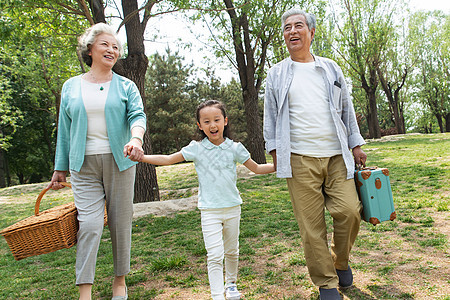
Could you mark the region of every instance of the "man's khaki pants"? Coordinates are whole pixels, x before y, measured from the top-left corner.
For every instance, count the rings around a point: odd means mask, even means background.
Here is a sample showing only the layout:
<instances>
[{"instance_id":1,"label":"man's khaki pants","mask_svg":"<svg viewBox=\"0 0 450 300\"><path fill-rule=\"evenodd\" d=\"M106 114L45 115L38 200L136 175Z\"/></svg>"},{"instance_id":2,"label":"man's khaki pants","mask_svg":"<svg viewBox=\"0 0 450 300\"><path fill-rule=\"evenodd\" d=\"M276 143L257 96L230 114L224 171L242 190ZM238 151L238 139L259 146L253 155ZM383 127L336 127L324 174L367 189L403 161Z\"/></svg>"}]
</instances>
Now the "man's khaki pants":
<instances>
[{"instance_id":1,"label":"man's khaki pants","mask_svg":"<svg viewBox=\"0 0 450 300\"><path fill-rule=\"evenodd\" d=\"M288 187L295 216L299 225L306 261L310 276L314 284L320 287L328 289L338 287L338 280L336 269L347 270L350 251L359 231L361 205L357 195L354 179L346 179L346 168L341 155L325 158L317 158L293 154L291 154L291 162L293 177L287 180ZM333 234L331 244L331 254L328 247L325 214L324 208L327 208L333 219Z\"/></svg>"}]
</instances>

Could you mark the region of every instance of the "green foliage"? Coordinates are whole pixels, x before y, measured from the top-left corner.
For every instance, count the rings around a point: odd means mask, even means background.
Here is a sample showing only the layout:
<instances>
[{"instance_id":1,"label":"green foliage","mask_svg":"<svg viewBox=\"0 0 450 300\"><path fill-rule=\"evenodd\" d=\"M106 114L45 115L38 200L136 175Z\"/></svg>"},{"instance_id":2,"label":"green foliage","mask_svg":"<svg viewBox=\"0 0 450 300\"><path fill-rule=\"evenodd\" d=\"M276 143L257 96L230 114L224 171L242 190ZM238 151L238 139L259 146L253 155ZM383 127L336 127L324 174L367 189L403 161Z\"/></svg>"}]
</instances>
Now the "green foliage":
<instances>
[{"instance_id":1,"label":"green foliage","mask_svg":"<svg viewBox=\"0 0 450 300\"><path fill-rule=\"evenodd\" d=\"M427 105L423 105L423 103L414 93L411 94L411 99L416 101L415 103L411 103L410 109L408 109L406 116L407 124L407 128L410 128L410 132L429 133L439 133L440 129L436 118L430 110Z\"/></svg>"},{"instance_id":2,"label":"green foliage","mask_svg":"<svg viewBox=\"0 0 450 300\"><path fill-rule=\"evenodd\" d=\"M196 122L196 109L199 103L206 100L213 99L221 101L226 105L232 138L237 141L243 141L246 137L246 123L240 86L238 82L233 79L228 84L222 84L213 72L208 69L202 70L196 70L191 66L184 65L184 60L177 53L172 54L168 48L165 56L155 54L150 59L150 65L146 78L146 99L150 133L154 153L172 153L180 150L192 140L199 138ZM204 72L205 76L199 76Z\"/></svg>"},{"instance_id":3,"label":"green foliage","mask_svg":"<svg viewBox=\"0 0 450 300\"><path fill-rule=\"evenodd\" d=\"M420 58L418 65L418 72L416 72L414 82L418 87L414 96L418 101L426 105L435 118L439 127L441 133L450 130L450 90L450 86L448 80L450 73L450 53L449 49L450 29L450 15L444 13L439 11L434 12L419 12L414 14L411 19L410 28L411 34L414 38L416 45L414 55ZM432 124L429 121L427 125Z\"/></svg>"},{"instance_id":4,"label":"green foliage","mask_svg":"<svg viewBox=\"0 0 450 300\"><path fill-rule=\"evenodd\" d=\"M10 104L12 101L12 90L10 86L8 78L5 76L3 71L0 71L0 89L2 92L0 95L0 151L7 150L11 144L10 145L10 141L18 126L17 123L21 118L20 111L15 108L12 108ZM0 67L4 66L0 61Z\"/></svg>"},{"instance_id":5,"label":"green foliage","mask_svg":"<svg viewBox=\"0 0 450 300\"><path fill-rule=\"evenodd\" d=\"M183 58L176 53L171 55L170 49L166 49L166 55L162 56L155 54L150 58L150 66L147 72L145 89L146 93L147 112L149 125L149 129L154 153L172 153L181 150L182 147L186 146L193 137L195 132L195 112L198 102L192 100L189 96L189 77L192 72L192 66L183 66Z\"/></svg>"},{"instance_id":6,"label":"green foliage","mask_svg":"<svg viewBox=\"0 0 450 300\"><path fill-rule=\"evenodd\" d=\"M198 0L193 2L202 7L210 7L208 11L201 10L194 16L193 20L202 19L210 32L209 36L215 56L228 60L230 66L237 70L241 87L245 113L247 137L245 142L254 160L259 163L265 162L262 122L260 111L260 94L267 67L281 60L280 54L284 54L284 51L278 51L273 48L281 45L281 38L280 17L287 9L296 6L310 7L311 1L304 0L300 1L280 0L266 1L216 0L212 1ZM319 2L318 5L324 4L324 2Z\"/></svg>"},{"instance_id":7,"label":"green foliage","mask_svg":"<svg viewBox=\"0 0 450 300\"><path fill-rule=\"evenodd\" d=\"M403 122L406 130L412 131L431 132L438 126L441 132L446 131L445 122L450 119L449 108L449 98L450 92L448 87L449 65L448 39L450 26L449 15L439 11L411 13L404 2L380 0L342 0L334 2L332 14L335 21L335 28L327 35L336 51L334 57L344 69L344 74L351 80L352 94L356 109L362 113L364 124L376 113L369 108L370 93L376 97L378 111L377 116L383 135L383 129L387 130L397 124L401 127ZM364 85L366 97L360 91ZM432 113L437 121L433 121L429 117ZM381 92L383 86L384 79L385 93ZM364 132L367 125L361 124ZM391 96L385 91L390 89Z\"/></svg>"},{"instance_id":8,"label":"green foliage","mask_svg":"<svg viewBox=\"0 0 450 300\"><path fill-rule=\"evenodd\" d=\"M242 97L242 92L240 84L233 78L228 84L222 84L213 72L206 70L206 80L199 78L198 77L191 91L191 97L200 101L211 99L219 100L225 104L229 120L228 124L230 129L232 140L244 142L247 136L247 127L244 109L244 103ZM262 101L260 101L261 105L260 110L262 113Z\"/></svg>"},{"instance_id":9,"label":"green foliage","mask_svg":"<svg viewBox=\"0 0 450 300\"><path fill-rule=\"evenodd\" d=\"M61 85L66 79L73 75L79 65L78 59L75 51L76 37L87 23L76 16L67 15L67 8L60 10L55 9L46 1L29 1L25 0L17 2L3 1L0 22L0 39L1 43L0 68L1 85L7 87L2 98L2 109L7 110L4 116L9 118L9 127L5 129L2 123L1 131L9 138L7 151L5 155L9 173L5 174L10 183L38 182L48 179L51 174L54 151L56 114L55 106L59 103ZM6 83L3 78L8 78Z\"/></svg>"},{"instance_id":10,"label":"green foliage","mask_svg":"<svg viewBox=\"0 0 450 300\"><path fill-rule=\"evenodd\" d=\"M384 58L391 36L394 31L393 20L393 16L399 5L395 2L384 0L343 0L338 2L341 9L334 12L336 20L336 29L339 33L336 37L334 44L338 51L336 57L340 64L351 81L352 92L358 89L363 89L366 97L361 97L361 92L357 92L357 100L355 104L363 114L367 122L370 137L380 137L380 129L378 108L376 102L379 94L377 92L379 81L377 72L385 58Z\"/></svg>"},{"instance_id":11,"label":"green foliage","mask_svg":"<svg viewBox=\"0 0 450 300\"><path fill-rule=\"evenodd\" d=\"M333 1L332 10L336 17L331 17L326 6L332 2L279 0L267 1L232 1L242 22L247 21L249 30L239 29L234 40L232 26L223 0L205 1L168 0L159 2L152 9L157 14L184 9L195 8L185 15L209 25L204 30L212 33L210 43L205 46L205 52L216 53L218 58L213 61L214 66L222 64L237 68L236 54L244 52L251 67L253 57L254 74L248 73L249 82L243 84L235 81L222 85L214 73L206 73L206 79L192 80L193 66L183 66L183 58L178 58L180 77L163 79L175 89L164 89L172 97L158 100L167 103L167 107L152 106L151 121L155 129L155 152L172 152L185 145L195 132L195 121L192 117L197 102L209 98L216 98L226 103L235 139L242 141L248 139L242 88L252 84L262 88L266 69L287 56L280 25L280 14L292 7L299 7L315 14L318 21L313 49L315 54L336 59L344 68L345 76L349 78L356 109L361 119L360 126L363 133L368 132L367 119L368 115L367 99L361 88L361 77L356 74L362 69L366 75L368 65L380 64L390 84L396 86L403 71L409 67L408 79L399 96L399 107L404 111L406 127L409 131L432 132L448 130L450 122L449 86L450 16L444 12L421 12L409 15L403 2L380 0L363 0ZM11 183L37 181L47 178L51 171L55 138L56 108L59 102L59 91L64 81L83 69L75 53L76 38L89 24L77 0L58 2L43 0L5 0L0 2L0 89L0 148L9 153L2 153L2 158L7 160L6 176ZM392 108L379 88L376 92L379 122L382 129L393 127ZM349 14L343 12L347 4L351 9L356 32L351 30ZM235 45L244 42L248 37L250 48L236 51ZM189 73L185 84L180 83L183 71ZM150 85L147 95L156 99L159 95L153 95ZM262 100L259 96L258 105L262 115ZM358 43L352 43L351 38L356 34ZM110 1L103 1L109 7ZM169 133L170 139L163 139ZM363 56L363 65L359 60Z\"/></svg>"},{"instance_id":12,"label":"green foliage","mask_svg":"<svg viewBox=\"0 0 450 300\"><path fill-rule=\"evenodd\" d=\"M307 1L309 0L295 1L288 0L280 1L276 0L270 1L230 1L236 9L236 13L241 20L245 19L248 24L248 32L243 28L240 27L234 38L233 35L232 22L226 12L225 1L221 0L209 1L198 0L193 2L197 6L203 7L207 6L209 10L199 10L192 18L193 21L203 20L207 27L212 29L211 31L209 47L212 47L215 55L228 61L228 65L237 68L235 44L242 44L247 37L250 41L251 45L251 49L245 49L250 52L246 55L252 55L255 62L255 81L262 80L265 76L265 70L269 67L287 57L287 52L285 46L281 28L281 17L284 12L291 8L298 7L315 14L320 18L325 17L326 7L326 1ZM327 38L328 29L325 28L330 24L325 24L319 23L314 46L316 51L319 55L323 55L331 50L329 42Z\"/></svg>"},{"instance_id":13,"label":"green foliage","mask_svg":"<svg viewBox=\"0 0 450 300\"><path fill-rule=\"evenodd\" d=\"M21 117L16 119L16 125L17 129L11 135L11 142L5 154L6 159L8 163L8 170L15 175L19 183L34 182L40 182L50 177L52 166L54 144L52 137L55 122L54 109L52 109L53 102L48 99L51 95L43 88L37 88L28 85L32 80L31 76L38 76L35 72L41 66L36 62L31 60L27 62L23 59L12 57L4 57L2 60L2 68L1 72L10 79L10 96L8 105L12 106L17 111L21 112ZM23 65L25 65L32 74L25 72Z\"/></svg>"}]
</instances>

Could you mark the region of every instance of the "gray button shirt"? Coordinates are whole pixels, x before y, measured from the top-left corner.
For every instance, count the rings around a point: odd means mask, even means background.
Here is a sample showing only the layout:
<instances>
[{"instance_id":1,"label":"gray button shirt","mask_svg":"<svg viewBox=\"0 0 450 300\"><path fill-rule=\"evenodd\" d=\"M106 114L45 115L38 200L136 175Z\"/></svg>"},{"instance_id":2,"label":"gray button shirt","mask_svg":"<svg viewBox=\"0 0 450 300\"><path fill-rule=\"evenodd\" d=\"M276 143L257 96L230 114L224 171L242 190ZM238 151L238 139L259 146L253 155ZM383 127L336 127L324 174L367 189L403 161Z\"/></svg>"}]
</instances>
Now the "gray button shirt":
<instances>
[{"instance_id":1,"label":"gray button shirt","mask_svg":"<svg viewBox=\"0 0 450 300\"><path fill-rule=\"evenodd\" d=\"M277 177L284 178L292 178L292 173L290 159L291 154L289 109L288 92L293 79L293 62L291 58L286 58L271 68L268 72L266 83L264 110L264 136L267 153L276 150L277 154ZM342 71L338 65L332 60L314 55L315 62L315 66L321 73L328 89L330 108L334 125L336 126L337 135L341 146L343 158L347 169L347 179L353 178L354 174L355 166L354 160L349 149L366 144L360 133L353 106Z\"/></svg>"}]
</instances>

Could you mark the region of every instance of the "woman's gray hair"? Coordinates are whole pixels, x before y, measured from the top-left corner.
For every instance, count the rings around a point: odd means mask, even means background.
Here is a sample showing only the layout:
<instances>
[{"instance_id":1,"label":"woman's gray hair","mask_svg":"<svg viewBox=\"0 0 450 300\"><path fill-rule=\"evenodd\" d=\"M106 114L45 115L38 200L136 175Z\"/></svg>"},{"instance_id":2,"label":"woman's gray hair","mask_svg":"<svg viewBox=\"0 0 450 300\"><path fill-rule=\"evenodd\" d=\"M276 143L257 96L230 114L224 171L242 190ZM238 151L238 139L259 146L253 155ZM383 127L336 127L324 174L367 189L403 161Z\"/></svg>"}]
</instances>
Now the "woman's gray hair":
<instances>
[{"instance_id":1,"label":"woman's gray hair","mask_svg":"<svg viewBox=\"0 0 450 300\"><path fill-rule=\"evenodd\" d=\"M306 25L307 25L309 30L315 29L316 25L316 18L314 14L308 13L303 10L296 8L292 8L287 11L283 14L281 18L282 24L282 28L284 28L285 23L287 19L288 18L294 15L302 15L305 17L306 21Z\"/></svg>"},{"instance_id":2,"label":"woman's gray hair","mask_svg":"<svg viewBox=\"0 0 450 300\"><path fill-rule=\"evenodd\" d=\"M119 57L123 55L124 50L122 45L119 40L116 32L110 25L103 23L97 23L89 28L79 37L78 42L78 50L84 62L90 67L92 66L92 57L89 55L91 50L90 51L91 46L95 41L98 36L105 33L112 35L116 39L119 50Z\"/></svg>"}]
</instances>

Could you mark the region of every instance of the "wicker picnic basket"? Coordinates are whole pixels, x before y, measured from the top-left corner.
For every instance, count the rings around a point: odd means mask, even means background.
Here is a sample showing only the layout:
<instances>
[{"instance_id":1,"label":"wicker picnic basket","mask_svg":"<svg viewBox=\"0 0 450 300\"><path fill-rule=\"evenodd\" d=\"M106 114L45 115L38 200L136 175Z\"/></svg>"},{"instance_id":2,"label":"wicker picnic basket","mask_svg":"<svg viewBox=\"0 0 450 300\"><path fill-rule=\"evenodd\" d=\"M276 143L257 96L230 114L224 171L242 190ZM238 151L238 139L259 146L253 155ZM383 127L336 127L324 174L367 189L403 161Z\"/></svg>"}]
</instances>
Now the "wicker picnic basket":
<instances>
[{"instance_id":1,"label":"wicker picnic basket","mask_svg":"<svg viewBox=\"0 0 450 300\"><path fill-rule=\"evenodd\" d=\"M40 213L39 210L40 203L42 198L49 188L45 188L40 193L36 201L35 208L35 214L8 227L1 231L0 234L4 236L8 244L15 259L20 260L27 257L53 252L60 249L69 248L76 244L78 227L77 212L74 202L51 208ZM66 186L71 187L69 183L60 183Z\"/></svg>"}]
</instances>

